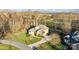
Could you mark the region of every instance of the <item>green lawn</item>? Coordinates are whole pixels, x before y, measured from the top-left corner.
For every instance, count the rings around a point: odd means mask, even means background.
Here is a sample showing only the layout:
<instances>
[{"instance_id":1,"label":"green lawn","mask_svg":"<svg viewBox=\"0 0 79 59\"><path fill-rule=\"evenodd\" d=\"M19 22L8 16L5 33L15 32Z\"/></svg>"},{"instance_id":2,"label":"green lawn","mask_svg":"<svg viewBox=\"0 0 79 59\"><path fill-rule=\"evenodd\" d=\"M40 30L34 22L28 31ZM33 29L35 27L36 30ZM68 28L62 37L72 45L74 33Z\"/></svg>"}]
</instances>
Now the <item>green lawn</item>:
<instances>
[{"instance_id":1,"label":"green lawn","mask_svg":"<svg viewBox=\"0 0 79 59\"><path fill-rule=\"evenodd\" d=\"M11 39L12 39L18 42L26 44L26 45L34 43L41 40L41 39L42 38L37 36L33 37L29 35L24 32L20 32L22 33L18 33L18 35L12 34L10 38Z\"/></svg>"},{"instance_id":2,"label":"green lawn","mask_svg":"<svg viewBox=\"0 0 79 59\"><path fill-rule=\"evenodd\" d=\"M0 50L20 50L17 48L9 45L1 44L0 44Z\"/></svg>"},{"instance_id":3,"label":"green lawn","mask_svg":"<svg viewBox=\"0 0 79 59\"><path fill-rule=\"evenodd\" d=\"M64 48L64 46L60 43L56 45L53 45L48 42L41 44L40 47L37 48L40 50L63 50Z\"/></svg>"},{"instance_id":4,"label":"green lawn","mask_svg":"<svg viewBox=\"0 0 79 59\"><path fill-rule=\"evenodd\" d=\"M8 37L8 38L16 41L27 45L37 42L41 40L41 37L36 36L34 37L30 36L27 34L23 32L19 33L17 35L13 34L9 36ZM49 50L61 50L65 47L63 45L59 43L58 45L54 46L47 42L40 45L42 45L42 46L37 48L40 50L46 50L44 49ZM16 50L18 49L14 47L9 45L0 44L0 50Z\"/></svg>"},{"instance_id":5,"label":"green lawn","mask_svg":"<svg viewBox=\"0 0 79 59\"><path fill-rule=\"evenodd\" d=\"M16 41L27 45L30 44L34 43L41 40L41 37L35 36L37 37L33 37L29 35L24 32L19 32L21 33L17 33L17 35L13 34L7 37L7 39L11 39ZM14 47L9 45L1 44L0 45L0 50L17 50L17 48ZM20 49L18 49L18 50L19 50Z\"/></svg>"}]
</instances>

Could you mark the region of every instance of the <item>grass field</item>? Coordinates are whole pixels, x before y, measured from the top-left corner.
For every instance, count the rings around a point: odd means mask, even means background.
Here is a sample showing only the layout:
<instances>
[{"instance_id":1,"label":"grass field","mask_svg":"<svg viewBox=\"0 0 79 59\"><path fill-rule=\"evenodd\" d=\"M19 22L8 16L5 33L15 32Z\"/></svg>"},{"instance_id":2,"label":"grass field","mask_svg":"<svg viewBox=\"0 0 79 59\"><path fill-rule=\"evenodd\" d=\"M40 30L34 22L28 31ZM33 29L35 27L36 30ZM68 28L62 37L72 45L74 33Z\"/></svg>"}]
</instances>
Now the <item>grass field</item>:
<instances>
[{"instance_id":1,"label":"grass field","mask_svg":"<svg viewBox=\"0 0 79 59\"><path fill-rule=\"evenodd\" d=\"M35 36L37 37L33 37L29 35L24 32L20 32L20 33L8 35L7 38L7 39L11 39L16 41L27 45L37 42L41 40L41 37ZM37 48L40 50L61 50L65 47L61 44L60 43L54 46L48 42L42 44ZM18 49L14 47L9 45L0 44L0 50L16 50Z\"/></svg>"},{"instance_id":2,"label":"grass field","mask_svg":"<svg viewBox=\"0 0 79 59\"><path fill-rule=\"evenodd\" d=\"M1 44L0 44L0 50L20 50L17 48L9 45Z\"/></svg>"},{"instance_id":3,"label":"grass field","mask_svg":"<svg viewBox=\"0 0 79 59\"><path fill-rule=\"evenodd\" d=\"M19 32L21 33L14 34L14 33L6 36L7 39L14 40L21 43L28 45L39 41L41 40L41 37L35 36L37 37L33 37L29 35L24 32ZM16 50L18 49L14 47L9 45L0 44L0 50Z\"/></svg>"},{"instance_id":4,"label":"grass field","mask_svg":"<svg viewBox=\"0 0 79 59\"><path fill-rule=\"evenodd\" d=\"M42 38L43 37L39 37L37 36L33 37L29 35L24 32L18 32L16 33L12 33L7 35L6 38L6 39L15 40L16 41L27 45L32 44L41 40ZM51 44L47 42L42 44L41 45L41 46L37 48L40 50L61 50L65 47L61 44L58 44L54 46ZM18 49L9 45L0 44L0 50L15 50Z\"/></svg>"},{"instance_id":5,"label":"grass field","mask_svg":"<svg viewBox=\"0 0 79 59\"><path fill-rule=\"evenodd\" d=\"M64 46L60 43L56 45L53 45L47 42L42 44L38 47L38 49L43 50L63 50L64 48Z\"/></svg>"},{"instance_id":6,"label":"grass field","mask_svg":"<svg viewBox=\"0 0 79 59\"><path fill-rule=\"evenodd\" d=\"M33 37L23 32L21 33L20 33L17 35L12 35L12 39L13 39L18 42L26 44L26 45L34 43L41 40L41 37L35 36L37 37Z\"/></svg>"},{"instance_id":7,"label":"grass field","mask_svg":"<svg viewBox=\"0 0 79 59\"><path fill-rule=\"evenodd\" d=\"M9 35L5 38L10 39L15 40L15 41L26 44L26 45L34 43L41 40L41 39L42 38L37 36L33 37L29 35L24 32L21 32L16 34L14 33Z\"/></svg>"}]
</instances>

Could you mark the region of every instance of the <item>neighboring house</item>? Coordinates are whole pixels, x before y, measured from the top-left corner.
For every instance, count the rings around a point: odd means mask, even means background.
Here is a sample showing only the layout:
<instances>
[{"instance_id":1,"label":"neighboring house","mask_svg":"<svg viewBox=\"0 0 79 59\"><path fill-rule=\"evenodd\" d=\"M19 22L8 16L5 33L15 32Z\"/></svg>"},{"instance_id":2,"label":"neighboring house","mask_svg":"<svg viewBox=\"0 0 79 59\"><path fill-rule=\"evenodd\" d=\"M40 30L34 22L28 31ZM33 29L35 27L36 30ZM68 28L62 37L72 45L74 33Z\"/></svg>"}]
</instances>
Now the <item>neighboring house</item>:
<instances>
[{"instance_id":1,"label":"neighboring house","mask_svg":"<svg viewBox=\"0 0 79 59\"><path fill-rule=\"evenodd\" d=\"M72 45L72 50L79 50L79 43L76 43Z\"/></svg>"},{"instance_id":2,"label":"neighboring house","mask_svg":"<svg viewBox=\"0 0 79 59\"><path fill-rule=\"evenodd\" d=\"M79 31L71 31L69 34L64 37L64 42L65 42L67 46L71 47L72 50L72 48L75 49L79 49ZM77 43L78 43L78 44L77 45Z\"/></svg>"},{"instance_id":3,"label":"neighboring house","mask_svg":"<svg viewBox=\"0 0 79 59\"><path fill-rule=\"evenodd\" d=\"M35 36L35 34L38 35L42 36L46 36L49 30L49 28L44 25L39 25L35 27L31 29L30 28L28 33L33 36Z\"/></svg>"}]
</instances>

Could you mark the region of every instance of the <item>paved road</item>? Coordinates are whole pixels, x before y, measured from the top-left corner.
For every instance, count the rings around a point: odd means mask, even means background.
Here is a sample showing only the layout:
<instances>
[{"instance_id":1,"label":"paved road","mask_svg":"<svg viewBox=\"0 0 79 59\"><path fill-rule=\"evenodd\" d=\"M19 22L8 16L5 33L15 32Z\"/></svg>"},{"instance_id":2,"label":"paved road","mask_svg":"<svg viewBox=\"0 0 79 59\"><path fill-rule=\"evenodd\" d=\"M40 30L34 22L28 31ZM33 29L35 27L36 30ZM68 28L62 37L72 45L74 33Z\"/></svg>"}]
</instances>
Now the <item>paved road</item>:
<instances>
[{"instance_id":1,"label":"paved road","mask_svg":"<svg viewBox=\"0 0 79 59\"><path fill-rule=\"evenodd\" d=\"M2 44L5 44L13 46L22 50L32 50L32 48L24 44L11 40L0 40L1 45Z\"/></svg>"}]
</instances>

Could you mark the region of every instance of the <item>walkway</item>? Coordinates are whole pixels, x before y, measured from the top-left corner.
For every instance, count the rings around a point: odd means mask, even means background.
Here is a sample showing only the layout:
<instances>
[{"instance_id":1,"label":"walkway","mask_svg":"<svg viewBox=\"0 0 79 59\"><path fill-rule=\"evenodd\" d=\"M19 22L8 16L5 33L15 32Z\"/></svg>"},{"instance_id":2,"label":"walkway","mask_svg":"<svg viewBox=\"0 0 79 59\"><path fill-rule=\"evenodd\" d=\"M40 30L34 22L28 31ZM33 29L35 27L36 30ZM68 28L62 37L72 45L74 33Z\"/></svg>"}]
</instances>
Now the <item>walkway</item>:
<instances>
[{"instance_id":1,"label":"walkway","mask_svg":"<svg viewBox=\"0 0 79 59\"><path fill-rule=\"evenodd\" d=\"M46 36L45 38L41 38L43 39L35 43L28 45L28 46L32 48L34 45L36 47L41 44L51 40L50 36Z\"/></svg>"}]
</instances>

